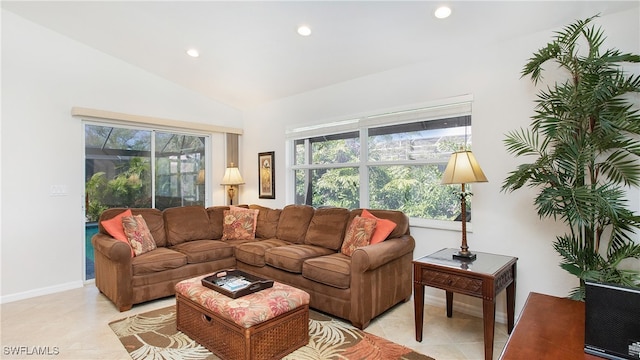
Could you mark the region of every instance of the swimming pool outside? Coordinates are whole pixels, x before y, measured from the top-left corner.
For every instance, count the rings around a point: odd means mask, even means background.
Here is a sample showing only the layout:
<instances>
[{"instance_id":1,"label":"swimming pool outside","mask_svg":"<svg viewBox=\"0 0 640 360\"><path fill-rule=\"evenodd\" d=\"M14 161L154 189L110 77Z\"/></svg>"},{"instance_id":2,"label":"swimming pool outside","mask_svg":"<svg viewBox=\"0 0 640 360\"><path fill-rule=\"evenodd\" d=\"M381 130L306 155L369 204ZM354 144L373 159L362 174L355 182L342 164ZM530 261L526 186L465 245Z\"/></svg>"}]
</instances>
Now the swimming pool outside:
<instances>
[{"instance_id":1,"label":"swimming pool outside","mask_svg":"<svg viewBox=\"0 0 640 360\"><path fill-rule=\"evenodd\" d=\"M93 247L91 241L92 236L98 232L98 222L85 223L85 280L95 279L94 254Z\"/></svg>"}]
</instances>

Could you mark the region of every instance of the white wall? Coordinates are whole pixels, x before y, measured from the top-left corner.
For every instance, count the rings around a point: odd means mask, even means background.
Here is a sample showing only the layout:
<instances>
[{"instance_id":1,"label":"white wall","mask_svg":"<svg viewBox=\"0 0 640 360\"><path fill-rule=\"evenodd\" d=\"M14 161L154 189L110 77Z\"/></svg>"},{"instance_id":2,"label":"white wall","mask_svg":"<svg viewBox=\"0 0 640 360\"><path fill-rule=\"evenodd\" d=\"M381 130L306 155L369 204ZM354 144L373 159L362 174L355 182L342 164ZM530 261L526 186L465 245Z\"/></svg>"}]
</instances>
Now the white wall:
<instances>
[{"instance_id":1,"label":"white wall","mask_svg":"<svg viewBox=\"0 0 640 360\"><path fill-rule=\"evenodd\" d=\"M519 257L518 265L516 306L519 313L530 291L565 297L571 288L578 285L577 280L558 267L559 259L551 245L556 235L565 232L561 224L539 220L532 203L535 192L525 189L508 195L500 191L502 182L520 161L507 154L502 141L508 131L527 126L533 111L536 90L529 79L520 79L521 69L533 53L550 41L555 29L543 32L487 48L461 49L459 53L445 55L438 61L413 65L335 85L267 104L246 113L245 120L246 126L243 142L243 174L246 184L241 188L240 202L255 202L272 207L280 207L290 202L291 198L286 198L285 128L293 124L316 123L325 119L350 119L352 115L365 113L376 114L382 109L406 106L467 94L473 94L473 149L490 182L473 186L473 233L468 236L471 250L503 254ZM638 9L600 18L595 22L602 26L610 39L608 44L629 52L640 53ZM417 242L414 258L418 258L445 247L459 247L461 232L412 227L411 231ZM257 152L276 151L276 200L257 199ZM481 306L478 300L459 296L469 312L481 314ZM632 189L630 195L634 209L638 210L638 189ZM498 298L497 311L504 313L504 294ZM443 291L431 290L430 295L443 298Z\"/></svg>"},{"instance_id":2,"label":"white wall","mask_svg":"<svg viewBox=\"0 0 640 360\"><path fill-rule=\"evenodd\" d=\"M40 295L82 285L83 275L84 222L82 210L84 187L82 132L81 121L70 116L71 107L78 106L147 116L242 128L242 112L183 88L23 19L2 9L2 107L1 158L2 171L1 286L2 302ZM220 141L213 146L222 172L224 167L224 144ZM67 196L50 196L51 185L66 187ZM214 194L221 204L224 200L222 187L216 185Z\"/></svg>"}]
</instances>

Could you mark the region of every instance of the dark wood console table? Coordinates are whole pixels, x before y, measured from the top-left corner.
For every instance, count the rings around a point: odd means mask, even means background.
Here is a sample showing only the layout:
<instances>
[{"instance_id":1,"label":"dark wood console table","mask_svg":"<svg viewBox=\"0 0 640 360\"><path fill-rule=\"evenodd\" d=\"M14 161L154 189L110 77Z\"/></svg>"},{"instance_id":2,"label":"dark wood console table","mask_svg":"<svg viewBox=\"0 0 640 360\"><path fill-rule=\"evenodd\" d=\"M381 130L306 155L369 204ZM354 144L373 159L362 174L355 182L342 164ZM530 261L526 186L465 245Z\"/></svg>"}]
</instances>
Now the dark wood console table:
<instances>
[{"instance_id":1,"label":"dark wood console table","mask_svg":"<svg viewBox=\"0 0 640 360\"><path fill-rule=\"evenodd\" d=\"M585 319L585 303L565 298L561 298L531 292L528 297L525 305L513 332L510 336L500 358L506 360L534 359L561 360L587 359L591 360L602 359L599 357L584 353Z\"/></svg>"},{"instance_id":2,"label":"dark wood console table","mask_svg":"<svg viewBox=\"0 0 640 360\"><path fill-rule=\"evenodd\" d=\"M494 328L495 322L495 297L501 290L506 289L507 299L507 326L509 334L514 326L515 293L516 285L516 266L517 258L508 256L477 252L477 260L471 261L453 259L452 255L459 249L443 249L437 252L413 261L414 271L414 300L416 341L422 341L423 330L424 296L424 287L429 286L446 290L446 300L447 316L452 317L453 293L459 293L483 299L484 344L485 360L491 360L493 355Z\"/></svg>"}]
</instances>

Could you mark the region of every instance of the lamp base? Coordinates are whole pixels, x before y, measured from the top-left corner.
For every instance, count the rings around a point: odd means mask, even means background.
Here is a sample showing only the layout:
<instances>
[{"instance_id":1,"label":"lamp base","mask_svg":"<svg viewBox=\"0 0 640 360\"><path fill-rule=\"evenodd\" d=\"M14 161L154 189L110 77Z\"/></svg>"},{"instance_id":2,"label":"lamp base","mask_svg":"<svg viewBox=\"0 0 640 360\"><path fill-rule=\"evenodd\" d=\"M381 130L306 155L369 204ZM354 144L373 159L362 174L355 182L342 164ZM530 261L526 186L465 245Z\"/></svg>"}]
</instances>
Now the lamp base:
<instances>
[{"instance_id":1,"label":"lamp base","mask_svg":"<svg viewBox=\"0 0 640 360\"><path fill-rule=\"evenodd\" d=\"M467 251L467 252L462 253L464 252L460 251L458 252L453 254L453 259L464 260L468 261L472 261L476 260L477 255Z\"/></svg>"}]
</instances>

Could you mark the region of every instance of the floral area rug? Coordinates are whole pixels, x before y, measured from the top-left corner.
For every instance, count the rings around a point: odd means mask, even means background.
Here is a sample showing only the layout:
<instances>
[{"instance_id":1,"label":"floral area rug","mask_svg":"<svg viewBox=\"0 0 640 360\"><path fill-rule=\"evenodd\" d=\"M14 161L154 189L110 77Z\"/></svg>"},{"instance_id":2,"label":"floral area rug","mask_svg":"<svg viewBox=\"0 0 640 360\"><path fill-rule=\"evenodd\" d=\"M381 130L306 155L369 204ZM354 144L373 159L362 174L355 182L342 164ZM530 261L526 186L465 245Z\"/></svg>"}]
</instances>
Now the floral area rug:
<instances>
[{"instance_id":1,"label":"floral area rug","mask_svg":"<svg viewBox=\"0 0 640 360\"><path fill-rule=\"evenodd\" d=\"M308 344L285 357L286 360L328 360L332 359L353 360L367 359L392 360L396 359L417 360L433 360L432 358L418 353L406 347L360 330L348 324L312 310L310 314L309 326L310 340ZM175 306L160 309L115 321L109 324L133 359L181 359L185 360L198 359L220 359L205 348L176 329L176 310Z\"/></svg>"}]
</instances>

